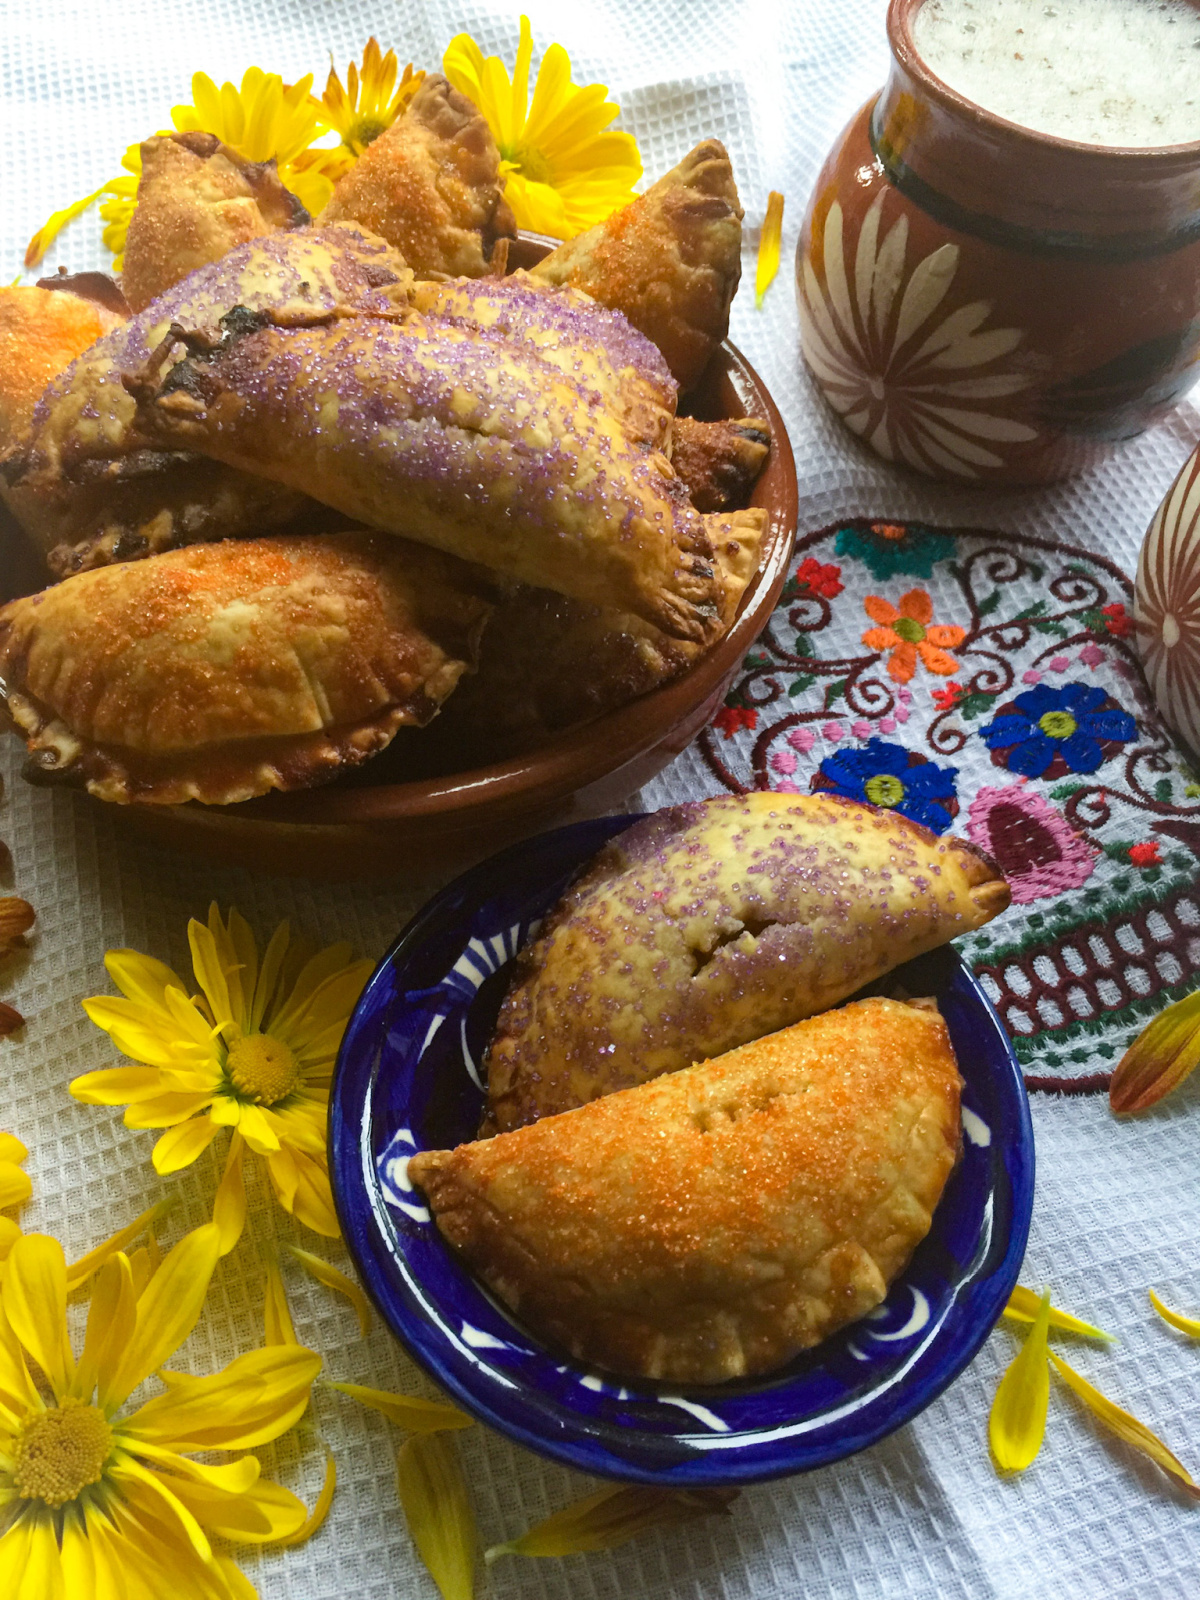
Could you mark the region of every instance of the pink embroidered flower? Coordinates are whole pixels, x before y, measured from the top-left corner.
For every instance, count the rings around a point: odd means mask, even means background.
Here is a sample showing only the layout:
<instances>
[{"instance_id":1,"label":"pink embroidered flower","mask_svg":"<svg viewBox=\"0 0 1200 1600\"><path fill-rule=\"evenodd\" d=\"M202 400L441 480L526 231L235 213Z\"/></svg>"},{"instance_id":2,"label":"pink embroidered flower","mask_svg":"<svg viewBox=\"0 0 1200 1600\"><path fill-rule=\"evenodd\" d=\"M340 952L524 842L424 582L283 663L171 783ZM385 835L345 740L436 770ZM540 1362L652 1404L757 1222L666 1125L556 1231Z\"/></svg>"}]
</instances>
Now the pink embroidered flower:
<instances>
[{"instance_id":1,"label":"pink embroidered flower","mask_svg":"<svg viewBox=\"0 0 1200 1600\"><path fill-rule=\"evenodd\" d=\"M843 736L843 729L841 725L833 720L825 724L821 730L824 737L829 740L835 742L839 741Z\"/></svg>"},{"instance_id":2,"label":"pink embroidered flower","mask_svg":"<svg viewBox=\"0 0 1200 1600\"><path fill-rule=\"evenodd\" d=\"M913 678L919 658L928 671L949 677L959 669L959 662L947 652L963 642L967 631L958 625L936 625L932 624L933 604L928 591L914 588L902 596L896 606L881 596L869 595L863 603L869 617L880 626L869 629L862 635L862 641L869 649L889 653L888 673L897 681L907 683Z\"/></svg>"},{"instance_id":3,"label":"pink embroidered flower","mask_svg":"<svg viewBox=\"0 0 1200 1600\"><path fill-rule=\"evenodd\" d=\"M1135 865L1142 868L1161 865L1161 859L1159 853L1159 844L1155 841L1139 842L1131 846L1128 853L1130 861Z\"/></svg>"},{"instance_id":4,"label":"pink embroidered flower","mask_svg":"<svg viewBox=\"0 0 1200 1600\"><path fill-rule=\"evenodd\" d=\"M1094 643L1089 642L1081 649L1078 660L1084 665L1093 669L1103 661L1104 655L1100 648Z\"/></svg>"},{"instance_id":5,"label":"pink embroidered flower","mask_svg":"<svg viewBox=\"0 0 1200 1600\"><path fill-rule=\"evenodd\" d=\"M1101 608L1101 612L1105 619L1105 624L1109 633L1118 637L1126 637L1131 633L1133 626L1133 621L1127 613L1124 604L1119 602L1115 602Z\"/></svg>"},{"instance_id":6,"label":"pink embroidered flower","mask_svg":"<svg viewBox=\"0 0 1200 1600\"><path fill-rule=\"evenodd\" d=\"M796 784L786 779L781 779L775 786L775 791L780 792L794 794L802 792Z\"/></svg>"},{"instance_id":7,"label":"pink embroidered flower","mask_svg":"<svg viewBox=\"0 0 1200 1600\"><path fill-rule=\"evenodd\" d=\"M942 710L949 710L963 697L966 691L958 681L953 681L941 689L935 689L931 691L934 703Z\"/></svg>"},{"instance_id":8,"label":"pink embroidered flower","mask_svg":"<svg viewBox=\"0 0 1200 1600\"><path fill-rule=\"evenodd\" d=\"M911 713L907 706L898 706L894 712L894 717L896 721L903 724L908 721Z\"/></svg>"},{"instance_id":9,"label":"pink embroidered flower","mask_svg":"<svg viewBox=\"0 0 1200 1600\"><path fill-rule=\"evenodd\" d=\"M906 704L910 703L913 697L912 692L906 685L898 685L895 691L897 699L902 703Z\"/></svg>"},{"instance_id":10,"label":"pink embroidered flower","mask_svg":"<svg viewBox=\"0 0 1200 1600\"><path fill-rule=\"evenodd\" d=\"M879 726L881 732L885 734L891 734L895 732L897 728L897 717L886 717L881 719ZM902 720L907 720L908 713L905 710ZM899 711L896 716L900 716Z\"/></svg>"},{"instance_id":11,"label":"pink embroidered flower","mask_svg":"<svg viewBox=\"0 0 1200 1600\"><path fill-rule=\"evenodd\" d=\"M1048 665L1051 670L1057 673L1065 672L1069 668L1070 664L1069 658L1065 656L1059 655L1054 657L1049 661Z\"/></svg>"},{"instance_id":12,"label":"pink embroidered flower","mask_svg":"<svg viewBox=\"0 0 1200 1600\"><path fill-rule=\"evenodd\" d=\"M859 720L852 724L851 731L854 737L862 739L868 738L871 734L872 730L870 723L865 720Z\"/></svg>"},{"instance_id":13,"label":"pink embroidered flower","mask_svg":"<svg viewBox=\"0 0 1200 1600\"><path fill-rule=\"evenodd\" d=\"M800 565L795 575L796 585L807 585L812 592L824 598L831 599L843 592L844 586L840 581L841 567L835 564L823 564L812 557L807 557Z\"/></svg>"},{"instance_id":14,"label":"pink embroidered flower","mask_svg":"<svg viewBox=\"0 0 1200 1600\"><path fill-rule=\"evenodd\" d=\"M807 726L800 726L792 729L786 736L788 744L795 750L801 753L806 753L812 749L815 743L816 735L812 728Z\"/></svg>"},{"instance_id":15,"label":"pink embroidered flower","mask_svg":"<svg viewBox=\"0 0 1200 1600\"><path fill-rule=\"evenodd\" d=\"M770 758L770 766L777 772L788 777L795 772L797 767L797 756L788 750L774 752Z\"/></svg>"},{"instance_id":16,"label":"pink embroidered flower","mask_svg":"<svg viewBox=\"0 0 1200 1600\"><path fill-rule=\"evenodd\" d=\"M737 706L724 706L713 719L713 726L719 729L728 741L743 727L752 731L757 727L758 713L756 709Z\"/></svg>"},{"instance_id":17,"label":"pink embroidered flower","mask_svg":"<svg viewBox=\"0 0 1200 1600\"><path fill-rule=\"evenodd\" d=\"M1025 787L1026 780L1022 779L1004 787L981 787L971 805L966 830L970 840L995 859L1009 883L1014 903L1025 904L1044 898L1052 898L1084 884L1095 870L1095 853L1072 828L1060 812L1039 795Z\"/></svg>"},{"instance_id":18,"label":"pink embroidered flower","mask_svg":"<svg viewBox=\"0 0 1200 1600\"><path fill-rule=\"evenodd\" d=\"M1041 683L1043 675L1040 671L1031 668L1025 671L1022 675L1022 681L1031 685Z\"/></svg>"}]
</instances>

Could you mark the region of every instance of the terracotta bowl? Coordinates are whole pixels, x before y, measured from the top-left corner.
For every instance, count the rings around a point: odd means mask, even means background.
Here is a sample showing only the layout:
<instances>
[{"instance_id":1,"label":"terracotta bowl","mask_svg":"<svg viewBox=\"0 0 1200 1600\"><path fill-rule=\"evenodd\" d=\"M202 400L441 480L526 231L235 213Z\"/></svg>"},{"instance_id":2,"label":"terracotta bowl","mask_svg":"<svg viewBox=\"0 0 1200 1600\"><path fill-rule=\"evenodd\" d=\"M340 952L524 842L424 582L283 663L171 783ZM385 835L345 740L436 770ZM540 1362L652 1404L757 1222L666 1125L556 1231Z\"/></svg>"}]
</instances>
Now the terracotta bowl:
<instances>
[{"instance_id":1,"label":"terracotta bowl","mask_svg":"<svg viewBox=\"0 0 1200 1600\"><path fill-rule=\"evenodd\" d=\"M680 753L717 711L742 658L771 615L787 573L798 515L798 490L793 457L782 418L758 375L737 349L727 342L716 355L684 408L704 420L755 415L768 420L773 446L751 501L770 512L759 573L747 589L734 625L709 653L679 679L604 716L553 738L532 754L447 775L397 783L382 756L379 781L371 781L371 766L359 770L352 780L301 792L271 795L233 806L105 806L116 822L139 840L150 840L210 859L266 871L332 879L373 878L411 868L452 869L487 855L501 845L551 825L611 812ZM514 266L531 266L548 250L544 242L524 239L509 257ZM0 573L9 595L41 586L38 582L13 583L14 564L5 558Z\"/></svg>"}]
</instances>

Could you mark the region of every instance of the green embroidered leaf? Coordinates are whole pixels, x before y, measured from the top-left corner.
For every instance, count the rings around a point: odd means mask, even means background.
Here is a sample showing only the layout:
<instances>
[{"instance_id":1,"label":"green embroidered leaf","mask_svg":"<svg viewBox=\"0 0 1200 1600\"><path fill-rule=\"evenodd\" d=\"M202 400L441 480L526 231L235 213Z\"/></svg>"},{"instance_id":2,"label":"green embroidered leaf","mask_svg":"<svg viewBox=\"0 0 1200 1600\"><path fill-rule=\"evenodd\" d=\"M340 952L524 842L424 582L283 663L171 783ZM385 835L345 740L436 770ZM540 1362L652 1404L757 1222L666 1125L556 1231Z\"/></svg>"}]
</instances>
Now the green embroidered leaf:
<instances>
[{"instance_id":1,"label":"green embroidered leaf","mask_svg":"<svg viewBox=\"0 0 1200 1600\"><path fill-rule=\"evenodd\" d=\"M1111 859L1123 861L1128 861L1132 842L1128 840L1118 840L1104 843L1102 848L1105 855Z\"/></svg>"},{"instance_id":2,"label":"green embroidered leaf","mask_svg":"<svg viewBox=\"0 0 1200 1600\"><path fill-rule=\"evenodd\" d=\"M1165 778L1158 781L1155 786L1155 797L1159 802L1166 803L1171 801L1172 785L1170 779Z\"/></svg>"},{"instance_id":3,"label":"green embroidered leaf","mask_svg":"<svg viewBox=\"0 0 1200 1600\"><path fill-rule=\"evenodd\" d=\"M1047 601L1039 600L1024 608L1016 614L1014 620L1027 620L1041 616L1047 608Z\"/></svg>"},{"instance_id":4,"label":"green embroidered leaf","mask_svg":"<svg viewBox=\"0 0 1200 1600\"><path fill-rule=\"evenodd\" d=\"M979 603L977 610L980 617L988 616L998 608L1000 601L999 591L995 590Z\"/></svg>"},{"instance_id":5,"label":"green embroidered leaf","mask_svg":"<svg viewBox=\"0 0 1200 1600\"><path fill-rule=\"evenodd\" d=\"M817 681L815 677L811 675L802 675L795 680L789 687L788 693L793 696L804 693Z\"/></svg>"},{"instance_id":6,"label":"green embroidered leaf","mask_svg":"<svg viewBox=\"0 0 1200 1600\"><path fill-rule=\"evenodd\" d=\"M841 680L826 687L824 710L830 710L836 702L846 697L847 680Z\"/></svg>"},{"instance_id":7,"label":"green embroidered leaf","mask_svg":"<svg viewBox=\"0 0 1200 1600\"><path fill-rule=\"evenodd\" d=\"M808 635L804 633L798 633L794 641L793 653L803 657L811 657L814 653L812 644Z\"/></svg>"},{"instance_id":8,"label":"green embroidered leaf","mask_svg":"<svg viewBox=\"0 0 1200 1600\"><path fill-rule=\"evenodd\" d=\"M1051 798L1058 800L1066 799L1087 786L1085 780L1073 779L1056 786L1049 791Z\"/></svg>"},{"instance_id":9,"label":"green embroidered leaf","mask_svg":"<svg viewBox=\"0 0 1200 1600\"><path fill-rule=\"evenodd\" d=\"M1035 631L1043 635L1066 638L1069 630L1061 623L1051 619L1032 619L1032 625Z\"/></svg>"},{"instance_id":10,"label":"green embroidered leaf","mask_svg":"<svg viewBox=\"0 0 1200 1600\"><path fill-rule=\"evenodd\" d=\"M743 667L749 670L766 667L772 665L771 659L767 656L756 653L751 653L744 658Z\"/></svg>"}]
</instances>

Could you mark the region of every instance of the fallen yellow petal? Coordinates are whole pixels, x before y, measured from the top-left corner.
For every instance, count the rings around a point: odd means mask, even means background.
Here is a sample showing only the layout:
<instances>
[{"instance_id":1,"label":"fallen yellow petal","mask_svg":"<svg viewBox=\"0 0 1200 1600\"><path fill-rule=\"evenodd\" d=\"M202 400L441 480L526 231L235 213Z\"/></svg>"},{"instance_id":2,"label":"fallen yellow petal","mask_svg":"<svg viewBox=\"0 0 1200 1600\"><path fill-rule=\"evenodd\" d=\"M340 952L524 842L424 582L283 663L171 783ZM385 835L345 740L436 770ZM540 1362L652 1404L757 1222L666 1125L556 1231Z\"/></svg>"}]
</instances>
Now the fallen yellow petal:
<instances>
[{"instance_id":1,"label":"fallen yellow petal","mask_svg":"<svg viewBox=\"0 0 1200 1600\"><path fill-rule=\"evenodd\" d=\"M1200 1486L1169 1449L1149 1428L1111 1401L1054 1353L1049 1351L1049 1360L1058 1374L1109 1430L1126 1443L1147 1456L1174 1479L1191 1498L1200 1500Z\"/></svg>"},{"instance_id":2,"label":"fallen yellow petal","mask_svg":"<svg viewBox=\"0 0 1200 1600\"><path fill-rule=\"evenodd\" d=\"M372 1317L369 1302L361 1287L338 1269L314 1254L295 1245L289 1245L289 1250L311 1276L328 1288L346 1297L354 1307L358 1318L361 1336L366 1337L370 1333Z\"/></svg>"},{"instance_id":3,"label":"fallen yellow petal","mask_svg":"<svg viewBox=\"0 0 1200 1600\"><path fill-rule=\"evenodd\" d=\"M989 1442L997 1469L1014 1473L1026 1469L1038 1455L1044 1435L1048 1401L1047 1333L1049 1324L1050 1299L1048 1289L1041 1298L1031 1330L1022 1347L1005 1372L998 1387L989 1418Z\"/></svg>"},{"instance_id":4,"label":"fallen yellow petal","mask_svg":"<svg viewBox=\"0 0 1200 1600\"><path fill-rule=\"evenodd\" d=\"M1177 1088L1200 1062L1200 996L1198 992L1168 1007L1150 1022L1125 1053L1113 1074L1110 1084L1110 1106L1115 1112L1126 1114L1143 1110L1156 1103Z\"/></svg>"},{"instance_id":5,"label":"fallen yellow petal","mask_svg":"<svg viewBox=\"0 0 1200 1600\"><path fill-rule=\"evenodd\" d=\"M332 1504L336 1489L337 1477L336 1463L332 1453L326 1444L326 1469L323 1485L313 1510L299 1529L282 1539L273 1542L272 1549L292 1547L304 1543L318 1531L325 1521Z\"/></svg>"},{"instance_id":6,"label":"fallen yellow petal","mask_svg":"<svg viewBox=\"0 0 1200 1600\"><path fill-rule=\"evenodd\" d=\"M267 1279L264 1304L264 1344L269 1345L298 1344L278 1260L272 1254L267 1260Z\"/></svg>"},{"instance_id":7,"label":"fallen yellow petal","mask_svg":"<svg viewBox=\"0 0 1200 1600\"><path fill-rule=\"evenodd\" d=\"M756 307L761 308L767 290L777 274L780 262L782 223L784 203L784 195L777 191L770 191L768 198L768 204L760 236L755 281Z\"/></svg>"},{"instance_id":8,"label":"fallen yellow petal","mask_svg":"<svg viewBox=\"0 0 1200 1600\"><path fill-rule=\"evenodd\" d=\"M149 1208L94 1249L69 1266L67 1270L68 1293L77 1291L113 1256L122 1251L145 1231L150 1228L170 1211L175 1203L174 1197L167 1197Z\"/></svg>"},{"instance_id":9,"label":"fallen yellow petal","mask_svg":"<svg viewBox=\"0 0 1200 1600\"><path fill-rule=\"evenodd\" d=\"M1153 1307L1163 1320L1176 1329L1194 1338L1200 1339L1200 1319L1192 1319L1172 1311L1164 1305L1152 1288L1148 1292L1150 1301Z\"/></svg>"},{"instance_id":10,"label":"fallen yellow petal","mask_svg":"<svg viewBox=\"0 0 1200 1600\"><path fill-rule=\"evenodd\" d=\"M397 1453L397 1490L417 1550L445 1600L473 1600L476 1532L465 1480L453 1445L438 1433L409 1438Z\"/></svg>"},{"instance_id":11,"label":"fallen yellow petal","mask_svg":"<svg viewBox=\"0 0 1200 1600\"><path fill-rule=\"evenodd\" d=\"M89 208L107 192L110 185L106 183L90 195L52 214L30 240L26 248L24 263L25 269L30 270L39 265L53 242L64 228Z\"/></svg>"},{"instance_id":12,"label":"fallen yellow petal","mask_svg":"<svg viewBox=\"0 0 1200 1600\"><path fill-rule=\"evenodd\" d=\"M1049 1327L1114 1343L1114 1336L1082 1320L1051 1305L1048 1318ZM1031 1323L1035 1320L1042 1299L1028 1288L1018 1286L1013 1291L1002 1313L1016 1321Z\"/></svg>"},{"instance_id":13,"label":"fallen yellow petal","mask_svg":"<svg viewBox=\"0 0 1200 1600\"><path fill-rule=\"evenodd\" d=\"M650 1528L675 1524L714 1514L729 1514L737 1490L719 1489L682 1490L612 1486L584 1498L545 1519L517 1539L487 1549L484 1559L489 1565L504 1554L532 1557L555 1557L614 1548Z\"/></svg>"},{"instance_id":14,"label":"fallen yellow petal","mask_svg":"<svg viewBox=\"0 0 1200 1600\"><path fill-rule=\"evenodd\" d=\"M246 1213L246 1193L243 1174L244 1142L240 1134L235 1130L231 1138L223 1175L214 1200L213 1220L221 1232L221 1256L229 1254L239 1242L244 1228Z\"/></svg>"},{"instance_id":15,"label":"fallen yellow petal","mask_svg":"<svg viewBox=\"0 0 1200 1600\"><path fill-rule=\"evenodd\" d=\"M367 1407L381 1413L398 1426L412 1433L424 1433L468 1427L473 1421L468 1415L449 1403L430 1401L397 1393L331 1380L328 1386L343 1393Z\"/></svg>"}]
</instances>

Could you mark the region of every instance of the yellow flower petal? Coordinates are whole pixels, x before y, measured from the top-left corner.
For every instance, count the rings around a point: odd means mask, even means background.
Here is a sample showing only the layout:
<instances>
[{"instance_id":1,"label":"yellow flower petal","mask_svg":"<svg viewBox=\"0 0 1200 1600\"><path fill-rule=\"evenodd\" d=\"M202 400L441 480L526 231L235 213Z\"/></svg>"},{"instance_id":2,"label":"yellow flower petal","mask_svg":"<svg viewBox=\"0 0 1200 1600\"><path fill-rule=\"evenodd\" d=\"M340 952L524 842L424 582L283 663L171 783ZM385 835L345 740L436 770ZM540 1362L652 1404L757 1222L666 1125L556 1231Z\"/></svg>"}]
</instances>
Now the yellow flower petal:
<instances>
[{"instance_id":1,"label":"yellow flower petal","mask_svg":"<svg viewBox=\"0 0 1200 1600\"><path fill-rule=\"evenodd\" d=\"M129 1455L122 1454L108 1467L106 1477L113 1487L119 1489L135 1508L150 1499L158 1516L170 1526L175 1539L185 1538L202 1562L212 1561L212 1549L207 1537L194 1515L163 1479Z\"/></svg>"},{"instance_id":2,"label":"yellow flower petal","mask_svg":"<svg viewBox=\"0 0 1200 1600\"><path fill-rule=\"evenodd\" d=\"M1049 1351L1049 1360L1057 1373L1108 1429L1124 1442L1148 1457L1174 1480L1192 1499L1200 1499L1200 1486L1163 1442L1147 1427L1111 1401L1054 1353Z\"/></svg>"},{"instance_id":3,"label":"yellow flower petal","mask_svg":"<svg viewBox=\"0 0 1200 1600\"><path fill-rule=\"evenodd\" d=\"M284 1149L268 1157L268 1174L282 1206L306 1226L325 1237L338 1238L340 1233L327 1173L323 1166L297 1149Z\"/></svg>"},{"instance_id":4,"label":"yellow flower petal","mask_svg":"<svg viewBox=\"0 0 1200 1600\"><path fill-rule=\"evenodd\" d=\"M234 1359L218 1374L200 1378L173 1372L161 1373L167 1392L148 1401L122 1427L129 1438L144 1439L183 1452L252 1448L277 1438L300 1419L309 1401L311 1386L321 1369L321 1356L298 1345L284 1345L248 1352Z\"/></svg>"},{"instance_id":5,"label":"yellow flower petal","mask_svg":"<svg viewBox=\"0 0 1200 1600\"><path fill-rule=\"evenodd\" d=\"M452 1405L348 1383L330 1381L327 1386L382 1414L398 1426L412 1433L427 1433L472 1426L472 1418Z\"/></svg>"},{"instance_id":6,"label":"yellow flower petal","mask_svg":"<svg viewBox=\"0 0 1200 1600\"><path fill-rule=\"evenodd\" d=\"M191 918L187 927L195 978L208 1002L214 1020L218 1023L233 1022L241 1032L244 1016L235 1012L231 992L231 982L236 986L234 990L240 1000L240 986L237 982L234 954L218 917L214 917L215 905L210 912L210 921L215 920L220 931L215 934L213 928Z\"/></svg>"},{"instance_id":7,"label":"yellow flower petal","mask_svg":"<svg viewBox=\"0 0 1200 1600\"><path fill-rule=\"evenodd\" d=\"M186 985L173 969L155 958L130 949L112 949L105 954L104 963L107 972L125 998L144 1008L153 1010L162 1008L166 991L172 988L185 993Z\"/></svg>"},{"instance_id":8,"label":"yellow flower petal","mask_svg":"<svg viewBox=\"0 0 1200 1600\"><path fill-rule=\"evenodd\" d=\"M87 1073L71 1081L68 1092L84 1104L102 1105L128 1104L160 1093L163 1081L161 1072L156 1066L130 1066ZM95 1003L84 1001L85 1009Z\"/></svg>"},{"instance_id":9,"label":"yellow flower petal","mask_svg":"<svg viewBox=\"0 0 1200 1600\"><path fill-rule=\"evenodd\" d=\"M361 1336L365 1338L370 1333L372 1322L370 1306L365 1294L359 1285L338 1269L314 1254L294 1245L288 1245L290 1252L306 1271L324 1286L348 1299L354 1308L358 1319Z\"/></svg>"},{"instance_id":10,"label":"yellow flower petal","mask_svg":"<svg viewBox=\"0 0 1200 1600\"><path fill-rule=\"evenodd\" d=\"M29 1199L32 1192L32 1181L17 1165L9 1161L0 1160L0 1208L8 1208L17 1206Z\"/></svg>"},{"instance_id":11,"label":"yellow flower petal","mask_svg":"<svg viewBox=\"0 0 1200 1600\"><path fill-rule=\"evenodd\" d=\"M25 1362L24 1352L11 1327L4 1309L4 1302L0 1297L0 1416L12 1427L31 1410L35 1410L42 1404Z\"/></svg>"},{"instance_id":12,"label":"yellow flower petal","mask_svg":"<svg viewBox=\"0 0 1200 1600\"><path fill-rule=\"evenodd\" d=\"M211 1222L185 1236L168 1254L157 1273L151 1279L138 1302L136 1329L108 1382L113 1404L120 1404L148 1375L156 1370L188 1337L201 1313L211 1277L220 1256L220 1232Z\"/></svg>"},{"instance_id":13,"label":"yellow flower petal","mask_svg":"<svg viewBox=\"0 0 1200 1600\"><path fill-rule=\"evenodd\" d=\"M166 1216L176 1204L175 1197L169 1197L154 1204L94 1249L69 1266L67 1270L68 1293L73 1293L82 1287L95 1272L117 1253L125 1250L144 1232Z\"/></svg>"},{"instance_id":14,"label":"yellow flower petal","mask_svg":"<svg viewBox=\"0 0 1200 1600\"><path fill-rule=\"evenodd\" d=\"M579 1500L541 1522L516 1539L487 1549L485 1559L489 1565L505 1553L530 1557L554 1557L615 1548L650 1528L673 1525L711 1514L728 1514L738 1491L721 1489L682 1490L611 1486Z\"/></svg>"},{"instance_id":15,"label":"yellow flower petal","mask_svg":"<svg viewBox=\"0 0 1200 1600\"><path fill-rule=\"evenodd\" d=\"M264 1342L267 1346L294 1345L298 1343L287 1299L286 1292L277 1258L272 1253L267 1262L267 1277L264 1301Z\"/></svg>"},{"instance_id":16,"label":"yellow flower petal","mask_svg":"<svg viewBox=\"0 0 1200 1600\"><path fill-rule=\"evenodd\" d=\"M16 1136L8 1132L0 1131L0 1162L19 1164L23 1163L28 1157L28 1149Z\"/></svg>"},{"instance_id":17,"label":"yellow flower petal","mask_svg":"<svg viewBox=\"0 0 1200 1600\"><path fill-rule=\"evenodd\" d=\"M67 225L81 215L105 194L108 185L103 185L95 192L52 214L33 235L26 248L23 267L30 271L41 263L53 242Z\"/></svg>"},{"instance_id":18,"label":"yellow flower petal","mask_svg":"<svg viewBox=\"0 0 1200 1600\"><path fill-rule=\"evenodd\" d=\"M198 1115L167 1130L156 1143L152 1155L153 1166L160 1175L167 1175L192 1164L220 1132L220 1124L209 1115Z\"/></svg>"},{"instance_id":19,"label":"yellow flower petal","mask_svg":"<svg viewBox=\"0 0 1200 1600\"><path fill-rule=\"evenodd\" d=\"M1119 1062L1110 1083L1110 1105L1114 1111L1123 1114L1141 1111L1156 1103L1180 1085L1200 1062L1200 990L1168 1007L1144 1029Z\"/></svg>"},{"instance_id":20,"label":"yellow flower petal","mask_svg":"<svg viewBox=\"0 0 1200 1600\"><path fill-rule=\"evenodd\" d=\"M306 1509L302 1501L284 1487L268 1479L257 1477L253 1484L232 1492L218 1482L180 1477L164 1471L160 1480L187 1509L206 1532L236 1543L275 1543L297 1534L307 1520Z\"/></svg>"},{"instance_id":21,"label":"yellow flower petal","mask_svg":"<svg viewBox=\"0 0 1200 1600\"><path fill-rule=\"evenodd\" d=\"M215 1198L213 1220L220 1231L222 1257L227 1254L236 1246L244 1229L246 1213L246 1195L243 1172L244 1144L241 1136L236 1130L231 1139L224 1173Z\"/></svg>"},{"instance_id":22,"label":"yellow flower petal","mask_svg":"<svg viewBox=\"0 0 1200 1600\"><path fill-rule=\"evenodd\" d=\"M1016 1321L1031 1323L1035 1320L1041 1305L1041 1297L1025 1287L1019 1286L1013 1290L1002 1314ZM1049 1327L1109 1342L1114 1342L1114 1336L1051 1305L1048 1316Z\"/></svg>"},{"instance_id":23,"label":"yellow flower petal","mask_svg":"<svg viewBox=\"0 0 1200 1600\"><path fill-rule=\"evenodd\" d=\"M108 1387L108 1378L117 1368L136 1327L137 1301L131 1266L126 1255L119 1253L100 1268L91 1297L84 1346L72 1385L72 1393L80 1400L89 1402L99 1383L98 1404L107 1414L115 1409Z\"/></svg>"},{"instance_id":24,"label":"yellow flower petal","mask_svg":"<svg viewBox=\"0 0 1200 1600\"><path fill-rule=\"evenodd\" d=\"M0 1263L5 1263L17 1238L21 1236L21 1230L19 1226L13 1219L0 1216ZM2 1275L0 1275L0 1282L2 1282Z\"/></svg>"},{"instance_id":25,"label":"yellow flower petal","mask_svg":"<svg viewBox=\"0 0 1200 1600\"><path fill-rule=\"evenodd\" d=\"M300 1528L293 1533L280 1539L277 1543L277 1548L293 1547L304 1543L318 1531L326 1519L336 1493L337 1475L336 1463L332 1452L325 1446L326 1467L323 1485L313 1509Z\"/></svg>"},{"instance_id":26,"label":"yellow flower petal","mask_svg":"<svg viewBox=\"0 0 1200 1600\"><path fill-rule=\"evenodd\" d=\"M61 1244L45 1235L24 1235L16 1241L8 1259L2 1298L10 1327L25 1350L43 1370L57 1399L67 1396L75 1364L67 1338L66 1319L67 1280L66 1267Z\"/></svg>"},{"instance_id":27,"label":"yellow flower petal","mask_svg":"<svg viewBox=\"0 0 1200 1600\"><path fill-rule=\"evenodd\" d=\"M0 1540L0 1592L9 1600L67 1600L53 1520L44 1507L28 1504Z\"/></svg>"},{"instance_id":28,"label":"yellow flower petal","mask_svg":"<svg viewBox=\"0 0 1200 1600\"><path fill-rule=\"evenodd\" d=\"M1038 1455L1044 1434L1048 1401L1047 1336L1050 1300L1048 1289L1042 1297L1031 1330L1022 1347L1004 1374L998 1387L989 1418L989 1441L996 1464L1000 1470L1014 1472L1026 1469Z\"/></svg>"},{"instance_id":29,"label":"yellow flower petal","mask_svg":"<svg viewBox=\"0 0 1200 1600\"><path fill-rule=\"evenodd\" d=\"M770 191L768 198L768 205L761 232L757 260L755 288L757 307L761 308L766 293L777 274L780 262L782 223L784 204L784 195L777 191Z\"/></svg>"},{"instance_id":30,"label":"yellow flower petal","mask_svg":"<svg viewBox=\"0 0 1200 1600\"><path fill-rule=\"evenodd\" d=\"M1151 1288L1148 1292L1151 1304L1161 1318L1174 1328L1194 1338L1200 1339L1200 1320L1189 1318L1167 1308Z\"/></svg>"},{"instance_id":31,"label":"yellow flower petal","mask_svg":"<svg viewBox=\"0 0 1200 1600\"><path fill-rule=\"evenodd\" d=\"M466 1485L453 1445L440 1434L422 1434L405 1441L397 1455L397 1491L417 1550L445 1600L473 1600L476 1532Z\"/></svg>"}]
</instances>

